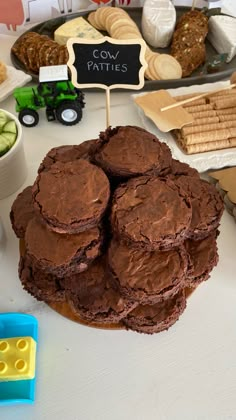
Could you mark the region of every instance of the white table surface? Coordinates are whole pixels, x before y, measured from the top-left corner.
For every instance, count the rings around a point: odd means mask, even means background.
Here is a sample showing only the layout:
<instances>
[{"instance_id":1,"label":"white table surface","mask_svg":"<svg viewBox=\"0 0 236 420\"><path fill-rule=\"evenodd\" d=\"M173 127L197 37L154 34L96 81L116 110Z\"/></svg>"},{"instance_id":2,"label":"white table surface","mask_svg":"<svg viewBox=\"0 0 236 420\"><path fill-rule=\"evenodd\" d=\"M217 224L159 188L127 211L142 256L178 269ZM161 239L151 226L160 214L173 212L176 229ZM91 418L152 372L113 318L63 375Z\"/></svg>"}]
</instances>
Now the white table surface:
<instances>
[{"instance_id":1,"label":"white table surface","mask_svg":"<svg viewBox=\"0 0 236 420\"><path fill-rule=\"evenodd\" d=\"M233 218L225 211L222 220L218 241L220 262L214 270L209 281L201 285L189 299L187 308L181 318L169 331L150 336L126 331L109 331L90 328L71 322L56 313L44 304L36 301L22 289L17 272L17 266L19 258L19 243L11 228L9 218L10 207L17 193L0 202L0 213L7 236L6 248L0 262L0 312L19 311L35 315L39 322L39 341L37 363L36 401L34 405L0 407L0 420L190 420L217 420L236 419L236 242L236 225ZM65 127L56 122L47 123L43 109L40 115L40 124L34 128L23 128L28 168L28 177L23 187L29 185L34 181L39 163L50 148L58 145L78 143L96 137L105 126L105 94L86 92L86 105L82 121L76 127ZM129 92L111 93L111 125L140 124L136 109L133 105ZM10 63L9 50L14 38L0 36L0 58ZM0 104L2 108L14 113L14 101L12 96Z\"/></svg>"}]
</instances>

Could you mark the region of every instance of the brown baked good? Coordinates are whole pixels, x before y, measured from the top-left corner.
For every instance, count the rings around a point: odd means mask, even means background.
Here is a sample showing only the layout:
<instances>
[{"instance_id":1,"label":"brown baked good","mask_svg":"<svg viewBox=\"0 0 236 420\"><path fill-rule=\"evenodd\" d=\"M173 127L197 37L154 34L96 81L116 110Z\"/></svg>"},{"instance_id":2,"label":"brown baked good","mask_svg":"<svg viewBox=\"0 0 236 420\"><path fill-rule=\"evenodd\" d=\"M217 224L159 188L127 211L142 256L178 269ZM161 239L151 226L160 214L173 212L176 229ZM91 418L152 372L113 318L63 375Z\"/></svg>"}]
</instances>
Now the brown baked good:
<instances>
[{"instance_id":1,"label":"brown baked good","mask_svg":"<svg viewBox=\"0 0 236 420\"><path fill-rule=\"evenodd\" d=\"M218 231L212 231L205 239L197 241L195 240L190 240L190 239L185 242L185 247L187 252L189 256L190 262L189 270L186 277L186 285L189 287L194 288L204 281L208 279L213 268L217 265L219 258L217 250L217 245L216 238L218 234Z\"/></svg>"},{"instance_id":2,"label":"brown baked good","mask_svg":"<svg viewBox=\"0 0 236 420\"><path fill-rule=\"evenodd\" d=\"M66 46L61 46L46 35L42 35L32 31L30 31L21 36L13 46L11 50L12 52L25 67L26 71L28 71L38 74L40 66L56 65L61 64L66 64L69 58L68 53Z\"/></svg>"},{"instance_id":3,"label":"brown baked good","mask_svg":"<svg viewBox=\"0 0 236 420\"><path fill-rule=\"evenodd\" d=\"M185 29L193 25L194 25L198 26L198 29L203 31L206 35L208 31L208 18L205 14L200 11L195 9L196 10L191 10L185 13L179 18L177 23L176 26L176 30L183 28Z\"/></svg>"},{"instance_id":4,"label":"brown baked good","mask_svg":"<svg viewBox=\"0 0 236 420\"><path fill-rule=\"evenodd\" d=\"M180 176L175 179L175 184L188 195L192 209L192 218L191 223L186 234L188 238L198 240L206 238L209 234L219 226L220 221L224 208L224 203L219 193L216 189L215 186L200 178L189 176Z\"/></svg>"},{"instance_id":5,"label":"brown baked good","mask_svg":"<svg viewBox=\"0 0 236 420\"><path fill-rule=\"evenodd\" d=\"M180 190L170 178L164 179L157 177L142 176L130 180L116 189L113 198L111 214L111 222L114 233L120 238L128 242L132 245L150 251L161 249L169 249L182 243L184 240L192 219L192 210L190 202L186 193Z\"/></svg>"},{"instance_id":6,"label":"brown baked good","mask_svg":"<svg viewBox=\"0 0 236 420\"><path fill-rule=\"evenodd\" d=\"M168 329L178 320L180 316L184 311L186 307L186 300L184 291L181 291L173 297L164 302L160 302L156 304L152 305L139 305L125 317L122 321L127 328L135 331L141 333L151 334L160 332Z\"/></svg>"},{"instance_id":7,"label":"brown baked good","mask_svg":"<svg viewBox=\"0 0 236 420\"><path fill-rule=\"evenodd\" d=\"M106 209L110 195L110 187L109 182L104 172L96 166L83 159L80 159L68 162L56 162L46 171L39 173L32 190L34 205L39 215L47 224L49 228L57 232L66 233L77 233L98 225Z\"/></svg>"},{"instance_id":8,"label":"brown baked good","mask_svg":"<svg viewBox=\"0 0 236 420\"><path fill-rule=\"evenodd\" d=\"M65 285L67 298L74 312L78 314L86 320L104 324L109 323L114 323L118 322L132 310L137 304L121 296L119 291L113 289L109 280L110 276L106 268L106 258L102 257L97 259L89 268L88 270L82 273L66 279Z\"/></svg>"},{"instance_id":9,"label":"brown baked good","mask_svg":"<svg viewBox=\"0 0 236 420\"><path fill-rule=\"evenodd\" d=\"M24 289L39 301L52 302L59 302L64 300L65 296L64 279L58 277L49 273L47 273L36 268L32 262L30 257L26 254L27 255L21 257L20 259L18 271L20 280Z\"/></svg>"},{"instance_id":10,"label":"brown baked good","mask_svg":"<svg viewBox=\"0 0 236 420\"><path fill-rule=\"evenodd\" d=\"M208 17L201 12L197 10L191 10L181 16L181 17L177 23L173 37L171 47L171 54L180 64L182 68L183 76L184 77L191 75L194 70L204 63L206 58L206 54L205 39L208 32Z\"/></svg>"},{"instance_id":11,"label":"brown baked good","mask_svg":"<svg viewBox=\"0 0 236 420\"><path fill-rule=\"evenodd\" d=\"M112 277L113 283L123 296L143 304L153 304L170 298L176 294L180 289L184 287L188 263L187 255L184 247L175 248L168 251L157 251L149 252L129 246L124 243L113 240L110 245L108 262Z\"/></svg>"},{"instance_id":12,"label":"brown baked good","mask_svg":"<svg viewBox=\"0 0 236 420\"><path fill-rule=\"evenodd\" d=\"M52 274L58 277L61 277L80 272L87 269L90 263L101 253L102 239L102 231L96 227L81 233L72 235L66 234L59 234L49 230L45 224L35 217L28 224L25 236L25 241L26 251L35 267L41 271Z\"/></svg>"},{"instance_id":13,"label":"brown baked good","mask_svg":"<svg viewBox=\"0 0 236 420\"><path fill-rule=\"evenodd\" d=\"M32 194L32 186L27 186L22 192L18 194L12 205L10 213L10 218L13 230L18 238L24 238L26 229L29 222L35 215L35 210L33 205Z\"/></svg>"},{"instance_id":14,"label":"brown baked good","mask_svg":"<svg viewBox=\"0 0 236 420\"><path fill-rule=\"evenodd\" d=\"M185 175L189 176L193 176L199 178L200 176L197 170L191 167L187 164L175 159L172 159L171 164L171 169L170 173L174 175L175 176Z\"/></svg>"},{"instance_id":15,"label":"brown baked good","mask_svg":"<svg viewBox=\"0 0 236 420\"><path fill-rule=\"evenodd\" d=\"M122 178L128 178L149 173L152 173L156 175L169 172L171 164L171 153L169 148L166 144L159 141L157 137L144 129L134 126L119 126L112 129L110 127L104 132L100 133L101 144L94 158L96 163L109 175Z\"/></svg>"},{"instance_id":16,"label":"brown baked good","mask_svg":"<svg viewBox=\"0 0 236 420\"><path fill-rule=\"evenodd\" d=\"M192 72L202 64L205 62L206 56L206 49L204 44L199 43L186 48L185 45L179 44L175 50L173 48L173 54L171 51L171 53L178 61L181 65L183 74L183 77L186 77L192 74Z\"/></svg>"},{"instance_id":17,"label":"brown baked good","mask_svg":"<svg viewBox=\"0 0 236 420\"><path fill-rule=\"evenodd\" d=\"M65 163L67 162L71 162L75 160L82 159L91 160L96 150L98 140L89 140L85 141L78 145L66 145L55 147L49 150L49 151L44 158L39 167L38 172L39 173L43 171L48 170L53 164L57 162L61 162Z\"/></svg>"}]
</instances>

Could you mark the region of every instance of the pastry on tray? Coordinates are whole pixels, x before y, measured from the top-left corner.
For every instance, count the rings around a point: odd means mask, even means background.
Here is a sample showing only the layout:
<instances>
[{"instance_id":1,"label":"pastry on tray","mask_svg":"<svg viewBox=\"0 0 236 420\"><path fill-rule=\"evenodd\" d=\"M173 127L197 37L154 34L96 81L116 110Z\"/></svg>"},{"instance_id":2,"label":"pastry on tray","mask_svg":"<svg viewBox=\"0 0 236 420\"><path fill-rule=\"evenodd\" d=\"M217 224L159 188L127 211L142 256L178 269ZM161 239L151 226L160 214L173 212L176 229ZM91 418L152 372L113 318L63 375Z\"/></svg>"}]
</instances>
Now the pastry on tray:
<instances>
[{"instance_id":1,"label":"pastry on tray","mask_svg":"<svg viewBox=\"0 0 236 420\"><path fill-rule=\"evenodd\" d=\"M23 238L25 251L22 246L18 273L23 288L38 300L43 300L63 314L66 306L77 321L109 329L111 324L142 333L150 334L166 330L175 323L186 308L186 296L188 288L194 288L209 277L211 271L218 261L216 238L223 209L223 202L215 187L200 179L198 172L185 164L171 158L169 149L164 147L155 136L145 130L130 126L118 126L100 133L97 140L87 141L79 145L62 146L51 149L41 163L34 186L26 188L13 202L10 216L13 229L18 237ZM121 151L121 158L117 155L120 149L112 143L116 138ZM98 164L105 168L106 174Z\"/></svg>"}]
</instances>

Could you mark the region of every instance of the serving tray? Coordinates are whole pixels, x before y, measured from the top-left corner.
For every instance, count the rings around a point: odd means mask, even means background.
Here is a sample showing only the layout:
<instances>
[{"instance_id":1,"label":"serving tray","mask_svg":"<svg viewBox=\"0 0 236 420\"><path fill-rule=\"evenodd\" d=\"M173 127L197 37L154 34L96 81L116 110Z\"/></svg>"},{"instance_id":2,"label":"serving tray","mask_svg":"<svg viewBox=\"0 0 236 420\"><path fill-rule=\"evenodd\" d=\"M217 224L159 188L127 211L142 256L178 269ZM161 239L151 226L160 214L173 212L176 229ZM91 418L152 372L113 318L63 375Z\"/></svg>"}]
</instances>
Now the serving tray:
<instances>
[{"instance_id":1,"label":"serving tray","mask_svg":"<svg viewBox=\"0 0 236 420\"><path fill-rule=\"evenodd\" d=\"M205 74L203 66L194 71L191 76L180 79L150 81L146 80L144 85L143 90L152 90L172 88L183 86L187 86L206 83L209 83L228 78L236 69L236 55L229 63L223 63L219 72L209 74ZM49 20L32 27L26 32L33 31L42 34L47 35L52 38L55 30L64 23L79 16L87 17L91 10L89 10ZM139 27L141 29L142 8L124 8ZM38 81L38 75L28 71L25 67L23 63L19 61L17 57L11 52L11 61L16 68L22 70L31 75L34 80ZM213 46L206 39L206 46L207 58L206 62L209 62L217 53ZM190 10L190 7L176 6L177 20L178 20L180 16ZM157 49L150 47L153 51L161 53L170 53L170 48Z\"/></svg>"},{"instance_id":2,"label":"serving tray","mask_svg":"<svg viewBox=\"0 0 236 420\"><path fill-rule=\"evenodd\" d=\"M173 158L185 163L196 169L201 173L215 169L219 169L236 165L236 147L212 151L193 154L188 155L181 149L175 140L171 132L167 133L161 132L153 122L146 116L141 108L137 106L138 115L139 115L142 127L156 135L159 139L167 144L171 150L172 156ZM199 93L209 92L213 90L224 88L229 85L229 81L222 81L216 83L204 84L199 87L195 85L186 87L179 87L175 89L168 90L171 96L185 95L198 92ZM131 96L136 97L143 93Z\"/></svg>"}]
</instances>

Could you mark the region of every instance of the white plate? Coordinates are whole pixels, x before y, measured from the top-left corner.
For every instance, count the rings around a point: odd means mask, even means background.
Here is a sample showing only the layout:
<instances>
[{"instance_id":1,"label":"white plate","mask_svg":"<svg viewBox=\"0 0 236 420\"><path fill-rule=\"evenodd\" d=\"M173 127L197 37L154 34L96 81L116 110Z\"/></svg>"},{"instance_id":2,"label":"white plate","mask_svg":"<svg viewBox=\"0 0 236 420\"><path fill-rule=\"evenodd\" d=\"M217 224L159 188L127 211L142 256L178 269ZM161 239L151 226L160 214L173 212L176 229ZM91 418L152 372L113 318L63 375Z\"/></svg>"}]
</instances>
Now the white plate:
<instances>
[{"instance_id":1,"label":"white plate","mask_svg":"<svg viewBox=\"0 0 236 420\"><path fill-rule=\"evenodd\" d=\"M210 169L218 169L227 166L232 166L236 165L236 148L231 148L220 150L189 155L185 154L179 147L171 134L161 132L151 120L146 116L141 108L137 106L138 111L143 127L157 136L160 140L167 143L171 150L173 158L177 159L188 164L192 167L197 169L200 172L204 172ZM198 92L199 94L202 92L209 91L225 87L229 84L229 80L225 82L219 82L200 85L195 85L187 87L182 87L168 90L169 93L174 96ZM146 92L137 95L133 95L133 97L141 96L146 94Z\"/></svg>"},{"instance_id":2,"label":"white plate","mask_svg":"<svg viewBox=\"0 0 236 420\"><path fill-rule=\"evenodd\" d=\"M4 100L10 95L12 94L15 88L24 86L24 85L32 80L32 77L29 75L20 70L18 70L11 66L7 66L7 78L4 82L0 84L0 102Z\"/></svg>"}]
</instances>

